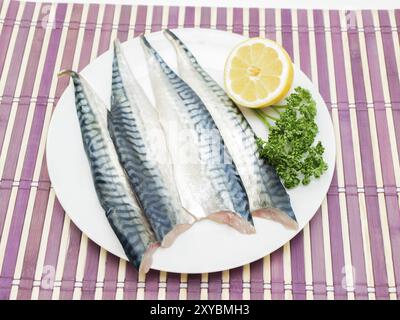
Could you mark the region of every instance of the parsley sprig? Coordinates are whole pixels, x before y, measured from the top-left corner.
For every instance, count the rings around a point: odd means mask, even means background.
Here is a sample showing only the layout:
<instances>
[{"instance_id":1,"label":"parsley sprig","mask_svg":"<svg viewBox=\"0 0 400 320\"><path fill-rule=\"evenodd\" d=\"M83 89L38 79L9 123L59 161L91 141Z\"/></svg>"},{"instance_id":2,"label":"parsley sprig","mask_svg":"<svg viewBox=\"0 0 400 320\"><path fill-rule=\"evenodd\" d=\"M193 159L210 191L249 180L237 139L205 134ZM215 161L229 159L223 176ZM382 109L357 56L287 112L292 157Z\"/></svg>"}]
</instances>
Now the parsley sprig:
<instances>
[{"instance_id":1,"label":"parsley sprig","mask_svg":"<svg viewBox=\"0 0 400 320\"><path fill-rule=\"evenodd\" d=\"M257 137L257 143L261 157L266 158L269 163L274 166L285 187L289 189L298 186L300 182L304 185L308 185L313 177L318 178L327 170L327 164L323 158L324 148L320 140L315 144L313 143L318 132L318 127L315 122L316 110L316 103L308 90L296 86L295 91L286 98L286 104L283 112L280 112L280 118L274 117L260 110L255 111L257 115L269 129L268 141ZM275 121L275 124L270 124L269 120ZM281 105L277 108L283 109Z\"/></svg>"}]
</instances>

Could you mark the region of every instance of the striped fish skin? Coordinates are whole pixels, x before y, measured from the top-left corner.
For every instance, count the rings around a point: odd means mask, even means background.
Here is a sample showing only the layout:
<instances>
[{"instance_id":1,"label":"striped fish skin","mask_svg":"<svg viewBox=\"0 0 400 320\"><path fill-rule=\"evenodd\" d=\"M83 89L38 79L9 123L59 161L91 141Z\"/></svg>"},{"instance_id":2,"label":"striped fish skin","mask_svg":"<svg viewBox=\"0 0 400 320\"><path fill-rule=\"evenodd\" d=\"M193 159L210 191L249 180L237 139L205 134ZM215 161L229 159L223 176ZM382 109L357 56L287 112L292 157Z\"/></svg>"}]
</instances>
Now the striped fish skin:
<instances>
[{"instance_id":1,"label":"striped fish skin","mask_svg":"<svg viewBox=\"0 0 400 320\"><path fill-rule=\"evenodd\" d=\"M141 41L148 60L149 71L161 123L166 133L168 145L176 147L169 152L173 158L174 170L178 188L184 207L194 215L213 220L217 222L229 225L243 233L255 233L252 217L249 211L247 196L235 166L232 161L228 162L225 156L225 150L223 142L211 116L198 96L185 82L176 75L146 39L142 36Z\"/></svg>"},{"instance_id":2,"label":"striped fish skin","mask_svg":"<svg viewBox=\"0 0 400 320\"><path fill-rule=\"evenodd\" d=\"M196 92L203 101L213 118L235 163L248 195L251 215L275 220L292 229L298 229L297 220L293 211L289 197L274 168L260 157L256 143L256 137L254 132L240 110L227 95L223 89L201 66L195 57L183 42L171 31L167 29L163 33L173 45L177 54L179 74Z\"/></svg>"},{"instance_id":3,"label":"striped fish skin","mask_svg":"<svg viewBox=\"0 0 400 320\"><path fill-rule=\"evenodd\" d=\"M132 264L142 272L147 272L151 265L153 253L159 245L155 236L141 210L131 189L127 178L119 162L107 128L106 107L93 91L85 79L73 71L65 71L60 75L67 74L71 76L75 90L75 103L84 147L90 167L97 195L101 205L104 209L109 222L121 243L126 254Z\"/></svg>"},{"instance_id":4,"label":"striped fish skin","mask_svg":"<svg viewBox=\"0 0 400 320\"><path fill-rule=\"evenodd\" d=\"M114 54L112 74L112 87L111 108L108 124L111 135L121 163L127 174L132 187L157 238L164 247L170 246L178 235L188 229L195 220L182 206L176 188L171 163L162 129L160 125L157 112L135 78L129 66L118 41L114 45Z\"/></svg>"}]
</instances>

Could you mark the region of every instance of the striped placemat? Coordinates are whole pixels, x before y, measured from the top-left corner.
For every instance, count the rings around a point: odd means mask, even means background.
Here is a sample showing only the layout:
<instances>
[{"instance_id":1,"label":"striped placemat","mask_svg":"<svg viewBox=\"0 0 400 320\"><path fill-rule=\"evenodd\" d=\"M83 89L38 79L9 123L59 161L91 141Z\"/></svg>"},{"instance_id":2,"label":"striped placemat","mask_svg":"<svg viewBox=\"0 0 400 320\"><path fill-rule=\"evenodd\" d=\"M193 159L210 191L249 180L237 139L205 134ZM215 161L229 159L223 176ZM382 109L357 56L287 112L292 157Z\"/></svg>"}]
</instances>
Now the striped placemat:
<instances>
[{"instance_id":1,"label":"striped placemat","mask_svg":"<svg viewBox=\"0 0 400 320\"><path fill-rule=\"evenodd\" d=\"M400 50L399 41L400 11L340 11L190 7L60 4L20 2L7 0L0 3L0 299L270 299L396 299L400 286L400 171L397 141L400 141ZM318 87L330 110L335 130L337 148L336 171L327 196L313 219L296 238L269 256L244 267L218 273L190 275L151 271L146 277L138 275L132 266L101 249L78 230L65 214L56 197L49 180L44 152L47 133L51 114L69 79L56 77L58 70L66 68L81 69L109 48L111 41L117 37L123 41L143 33L153 32L167 27L191 27L214 28L251 36L268 37L282 43L293 59Z\"/></svg>"}]
</instances>

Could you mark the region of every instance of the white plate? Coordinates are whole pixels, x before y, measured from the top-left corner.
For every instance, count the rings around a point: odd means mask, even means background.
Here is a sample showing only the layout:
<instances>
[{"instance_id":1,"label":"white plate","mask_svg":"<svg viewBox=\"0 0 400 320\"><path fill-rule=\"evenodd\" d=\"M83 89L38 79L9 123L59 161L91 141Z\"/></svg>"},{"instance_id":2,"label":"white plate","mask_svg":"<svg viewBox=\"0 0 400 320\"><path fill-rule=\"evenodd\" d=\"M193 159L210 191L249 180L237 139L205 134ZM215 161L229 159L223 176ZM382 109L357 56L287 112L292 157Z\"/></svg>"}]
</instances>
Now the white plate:
<instances>
[{"instance_id":1,"label":"white plate","mask_svg":"<svg viewBox=\"0 0 400 320\"><path fill-rule=\"evenodd\" d=\"M50 177L59 201L73 222L92 240L110 252L122 258L126 259L123 249L108 222L97 198L83 146L75 109L73 89L71 83L60 99L53 115L49 130L47 144L47 160ZM207 221L203 221L194 225L191 229L177 239L173 246L167 249L160 249L155 253L152 268L169 272L194 273L212 272L224 270L240 266L264 257L279 248L295 236L298 231L287 230L277 223L256 218L255 223L257 233L253 235L243 235L226 226ZM333 173L335 161L335 143L333 127L328 110L319 93L303 72L295 66L294 87L300 85L310 90L317 103L317 121L320 131L317 137L326 148L325 158L328 164L328 170L319 180L313 180L309 186L301 186L289 191L292 205L301 229L312 218L326 195ZM194 53L203 67L220 83L222 83L224 63L230 51L238 42L243 41L244 37L231 33L206 29L181 29L175 31ZM110 98L112 51L108 51L94 61L81 72L87 78L101 98L108 102ZM122 44L135 75L153 102L154 100L150 85L145 59L138 39L133 39ZM171 66L176 69L176 59L173 47L161 33L148 34L148 39ZM257 135L267 137L266 127L248 110L243 111Z\"/></svg>"}]
</instances>

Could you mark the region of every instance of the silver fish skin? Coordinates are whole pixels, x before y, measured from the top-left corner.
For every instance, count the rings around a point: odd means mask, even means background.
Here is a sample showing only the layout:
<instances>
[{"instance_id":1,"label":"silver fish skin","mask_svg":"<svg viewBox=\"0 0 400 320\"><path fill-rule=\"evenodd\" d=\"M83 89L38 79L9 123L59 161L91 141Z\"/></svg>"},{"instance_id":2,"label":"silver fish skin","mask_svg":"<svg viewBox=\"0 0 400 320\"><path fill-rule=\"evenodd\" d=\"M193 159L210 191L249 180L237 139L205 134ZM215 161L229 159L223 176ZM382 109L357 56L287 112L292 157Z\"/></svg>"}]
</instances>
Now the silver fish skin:
<instances>
[{"instance_id":1,"label":"silver fish skin","mask_svg":"<svg viewBox=\"0 0 400 320\"><path fill-rule=\"evenodd\" d=\"M135 78L123 53L120 43L116 40L114 44L114 53L112 75L112 87L111 108L108 119L108 125L120 162L127 173L132 187L155 234L163 247L169 247L178 235L187 230L196 219L182 207L173 176L173 168L169 156L163 131L158 118L158 113Z\"/></svg>"},{"instance_id":2,"label":"silver fish skin","mask_svg":"<svg viewBox=\"0 0 400 320\"><path fill-rule=\"evenodd\" d=\"M294 229L298 228L297 220L291 205L290 198L273 167L260 157L256 143L256 136L243 114L221 87L202 67L187 46L171 31L167 29L163 33L173 45L177 54L179 74L196 92L203 101L214 120L236 166L242 180L248 196L252 215L277 221L289 228Z\"/></svg>"},{"instance_id":3,"label":"silver fish skin","mask_svg":"<svg viewBox=\"0 0 400 320\"><path fill-rule=\"evenodd\" d=\"M153 252L158 248L159 244L150 226L142 212L131 189L127 178L120 164L114 147L107 129L106 107L100 99L91 88L87 81L76 72L67 70L59 75L71 75L75 90L75 105L80 126L83 144L90 167L96 192L101 205L105 212L109 222L121 243L124 250L131 263L142 272L147 272L151 265Z\"/></svg>"},{"instance_id":4,"label":"silver fish skin","mask_svg":"<svg viewBox=\"0 0 400 320\"><path fill-rule=\"evenodd\" d=\"M147 59L151 81L161 122L166 134L171 156L174 164L174 173L183 206L194 215L228 225L243 233L255 233L252 217L249 211L247 196L235 166L226 155L223 141L211 116L198 96L165 62L143 35L141 40Z\"/></svg>"}]
</instances>

